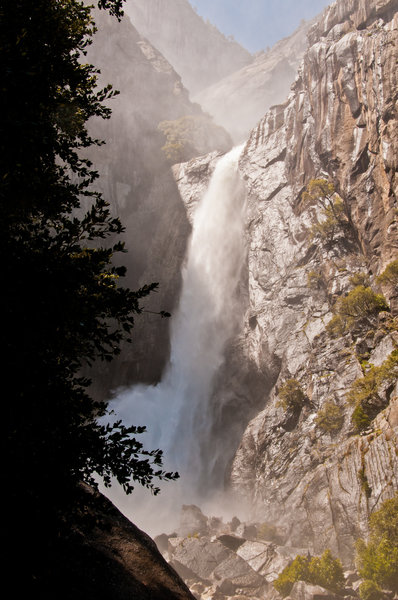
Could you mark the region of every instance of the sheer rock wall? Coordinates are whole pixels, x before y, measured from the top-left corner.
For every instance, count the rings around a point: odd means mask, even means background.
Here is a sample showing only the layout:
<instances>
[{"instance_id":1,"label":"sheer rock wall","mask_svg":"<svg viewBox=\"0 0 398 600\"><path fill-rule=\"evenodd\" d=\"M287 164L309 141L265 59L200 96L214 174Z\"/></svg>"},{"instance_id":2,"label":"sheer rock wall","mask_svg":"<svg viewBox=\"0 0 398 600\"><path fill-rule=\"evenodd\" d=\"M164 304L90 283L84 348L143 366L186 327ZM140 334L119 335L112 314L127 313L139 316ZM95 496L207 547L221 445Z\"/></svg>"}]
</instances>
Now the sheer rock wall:
<instances>
[{"instance_id":1,"label":"sheer rock wall","mask_svg":"<svg viewBox=\"0 0 398 600\"><path fill-rule=\"evenodd\" d=\"M361 332L332 339L325 331L336 299L351 290L350 277L355 273L366 273L374 287L376 276L398 255L397 216L397 39L397 1L336 1L309 32L310 45L286 103L271 108L251 134L241 156L240 168L247 187L247 280L242 283L242 304L247 310L242 334L233 342L214 397L214 418L210 438L223 435L224 422L216 421L220 399L234 410L239 427L231 429L237 451L233 460L226 449L225 464L231 459L230 486L252 506L255 520L276 523L285 544L311 548L315 553L329 547L348 564L353 558L353 541L360 535L366 535L368 515L398 489L397 448L397 386L385 391L386 408L363 436L356 435L351 422L352 406L347 405L346 396L354 381L364 375L363 356L371 363L379 366L397 345L396 302L393 290L382 288L391 307L391 314L382 313L372 333ZM344 204L349 228L334 233L333 240L311 239L311 226L322 218L318 206L304 206L301 194L310 180L317 176L331 181ZM214 156L180 166L175 172L180 192L185 202L192 204L200 187L195 182L195 171L210 172ZM289 378L297 378L307 396L301 410L284 412L277 394L282 383ZM317 413L332 399L345 417L339 432L324 432L316 424ZM248 425L241 441L237 433L259 405L262 409ZM313 287L307 275L316 273L322 284ZM240 381L240 390L231 395L231 381ZM249 389L255 373L257 385ZM245 375L250 364L250 379Z\"/></svg>"},{"instance_id":2,"label":"sheer rock wall","mask_svg":"<svg viewBox=\"0 0 398 600\"><path fill-rule=\"evenodd\" d=\"M354 380L362 376L358 337L331 339L325 330L335 299L350 289L350 275L356 272L368 272L372 281L398 253L397 218L397 76L396 72L398 20L396 1L334 3L309 33L310 47L286 104L273 108L252 132L240 164L248 188L248 254L250 307L245 331L247 355L258 364L280 361L279 379L268 398L264 396L264 409L248 426L233 463L230 479L235 490L253 497L256 515L279 525L287 541L296 546L310 545L316 553L329 546L348 562L352 558L353 539L366 533L368 514L398 489L397 448L397 387L389 393L390 405L366 436L354 435L350 417L353 409L344 399ZM333 182L346 207L352 226L351 238L341 235L333 243L311 242L308 233L318 208L302 206L301 192L312 177L323 177ZM308 398L300 413L287 415L278 403L278 387L289 377L299 380ZM378 333L368 346L368 362L379 365L398 344L397 332L389 333L378 324ZM331 398L344 411L344 423L339 433L325 433L316 426L316 413ZM308 273L319 273L325 286L314 290L309 284Z\"/></svg>"}]
</instances>

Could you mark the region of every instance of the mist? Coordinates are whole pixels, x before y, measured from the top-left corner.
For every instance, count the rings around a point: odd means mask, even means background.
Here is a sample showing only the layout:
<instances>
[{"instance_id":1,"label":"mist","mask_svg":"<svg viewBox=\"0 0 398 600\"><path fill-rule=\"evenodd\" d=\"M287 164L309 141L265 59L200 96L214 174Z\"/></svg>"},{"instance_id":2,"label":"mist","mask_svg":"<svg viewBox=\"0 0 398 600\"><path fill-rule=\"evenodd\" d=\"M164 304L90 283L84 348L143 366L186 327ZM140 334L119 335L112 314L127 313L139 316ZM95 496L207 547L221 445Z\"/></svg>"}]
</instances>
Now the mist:
<instances>
[{"instance_id":1,"label":"mist","mask_svg":"<svg viewBox=\"0 0 398 600\"><path fill-rule=\"evenodd\" d=\"M148 427L142 438L145 447L163 449L166 469L181 472L179 482L163 484L160 496L155 498L146 490L136 489L129 498L116 486L105 492L131 519L152 534L177 526L181 504L197 503L212 514L243 517L246 510L224 489L229 467L247 423L257 412L272 378L258 374L235 346L242 325L244 310L239 288L245 266L245 247L243 239L243 210L245 193L236 168L241 147L220 161L211 183L196 212L192 235L190 223L168 160L162 148L165 141L158 126L165 119L177 124L185 116L203 115L202 107L227 131L219 137L220 128L197 131L198 138L207 140L207 148L200 144L201 152L225 149L225 137L229 132L236 143L244 141L270 104L284 101L305 47L308 24L303 24L293 36L256 57L204 21L185 0L163 3L139 0L125 4L127 15L120 24L97 10L96 17L98 29L88 58L101 68L100 85L110 82L122 93L111 104L113 114L109 122L92 124L93 134L106 140L106 146L96 149L92 157L100 173L101 189L126 228L124 239L129 253L121 258L128 270L126 284L133 289L158 280L159 292L145 300L144 311L136 321L132 345L123 347L120 359L94 370L92 392L102 399L108 399L122 421ZM224 382L231 370L237 374L232 391ZM172 319L161 319L154 314L162 309L172 313ZM189 140L194 152L197 141Z\"/></svg>"},{"instance_id":2,"label":"mist","mask_svg":"<svg viewBox=\"0 0 398 600\"><path fill-rule=\"evenodd\" d=\"M262 0L252 0L249 11L242 3L220 0L210 3L204 1L190 3L186 0L175 0L166 3L153 0L128 0L125 11L138 28L177 70L194 103L199 106L219 125L226 129L236 145L242 143L271 106L282 103L286 100L307 46L307 33L327 3L322 0L311 0L299 5L286 0L282 3ZM251 55L255 43L256 53Z\"/></svg>"},{"instance_id":3,"label":"mist","mask_svg":"<svg viewBox=\"0 0 398 600\"><path fill-rule=\"evenodd\" d=\"M161 447L164 451L166 469L180 472L181 480L176 484L162 486L161 502L152 501L154 507L149 509L149 501L140 494L144 510L137 509L137 497L130 516L152 533L161 524L159 533L179 515L178 505L210 501L214 511L220 502L215 500L215 496L222 494L224 507L223 480L219 480L215 489L203 482L211 482L212 465L220 462L226 467L227 458L225 451L207 461L205 451L212 423L210 407L215 376L223 363L226 343L239 328L240 312L237 305L236 291L240 281L246 255L243 229L245 194L237 166L242 147L237 147L218 161L208 188L195 213L192 235L189 242L186 261L182 274L183 283L178 310L172 319L170 364L158 386L137 386L120 394L111 404L117 419L122 418L125 423L146 424L148 432L145 436L145 448ZM106 494L112 498L113 491Z\"/></svg>"}]
</instances>

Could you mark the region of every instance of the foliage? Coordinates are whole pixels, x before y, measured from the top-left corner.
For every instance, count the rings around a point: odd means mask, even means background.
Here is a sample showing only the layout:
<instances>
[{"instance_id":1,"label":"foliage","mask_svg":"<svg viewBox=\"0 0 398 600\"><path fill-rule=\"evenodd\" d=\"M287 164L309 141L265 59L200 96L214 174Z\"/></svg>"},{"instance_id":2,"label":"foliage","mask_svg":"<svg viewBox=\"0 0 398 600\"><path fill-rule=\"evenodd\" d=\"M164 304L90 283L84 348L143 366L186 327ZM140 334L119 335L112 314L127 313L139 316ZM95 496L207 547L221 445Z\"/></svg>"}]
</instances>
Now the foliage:
<instances>
[{"instance_id":1,"label":"foliage","mask_svg":"<svg viewBox=\"0 0 398 600\"><path fill-rule=\"evenodd\" d=\"M345 229L349 221L343 201L337 195L333 184L322 178L310 180L305 191L303 192L302 197L305 206L318 205L322 208L321 212L323 220L314 224L311 230L311 237L319 236L322 241L333 243L337 232Z\"/></svg>"},{"instance_id":2,"label":"foliage","mask_svg":"<svg viewBox=\"0 0 398 600\"><path fill-rule=\"evenodd\" d=\"M365 494L366 498L370 498L372 492L366 473L365 466L364 457L362 457L362 465L357 474L361 485L361 489Z\"/></svg>"},{"instance_id":3,"label":"foliage","mask_svg":"<svg viewBox=\"0 0 398 600\"><path fill-rule=\"evenodd\" d=\"M349 278L350 284L354 287L361 286L368 287L369 285L369 277L367 273L363 273L359 272L354 274Z\"/></svg>"},{"instance_id":4,"label":"foliage","mask_svg":"<svg viewBox=\"0 0 398 600\"><path fill-rule=\"evenodd\" d=\"M369 580L365 580L360 584L359 589L359 595L362 600L382 600L386 597L381 589L378 584L373 581Z\"/></svg>"},{"instance_id":5,"label":"foliage","mask_svg":"<svg viewBox=\"0 0 398 600\"><path fill-rule=\"evenodd\" d=\"M306 556L298 555L289 565L285 567L273 583L276 590L284 597L288 596L293 586L296 581L309 581L309 560Z\"/></svg>"},{"instance_id":6,"label":"foliage","mask_svg":"<svg viewBox=\"0 0 398 600\"><path fill-rule=\"evenodd\" d=\"M214 134L217 129L224 135L223 130L212 122L209 116L199 114L197 115L187 115L175 120L170 120L159 122L158 129L165 135L166 141L162 149L168 161L173 164L187 161L199 153L207 151L208 145L208 138L215 135Z\"/></svg>"},{"instance_id":7,"label":"foliage","mask_svg":"<svg viewBox=\"0 0 398 600\"><path fill-rule=\"evenodd\" d=\"M318 412L315 421L318 427L324 431L330 433L334 433L341 429L344 421L344 414L342 408L338 405L332 400L327 400L322 408Z\"/></svg>"},{"instance_id":8,"label":"foliage","mask_svg":"<svg viewBox=\"0 0 398 600\"><path fill-rule=\"evenodd\" d=\"M382 311L388 311L389 307L383 295L377 294L369 287L358 285L345 296L337 301L334 307L335 315L328 324L326 328L328 332L331 336L339 336L352 331L357 328L368 329L376 324L378 313Z\"/></svg>"},{"instance_id":9,"label":"foliage","mask_svg":"<svg viewBox=\"0 0 398 600\"><path fill-rule=\"evenodd\" d=\"M343 572L343 568L340 560L333 558L330 550L326 550L320 557L312 557L299 555L286 567L282 571L274 582L275 589L284 597L289 595L295 581L304 581L312 584L319 585L325 588L338 593L344 586L345 580Z\"/></svg>"},{"instance_id":10,"label":"foliage","mask_svg":"<svg viewBox=\"0 0 398 600\"><path fill-rule=\"evenodd\" d=\"M355 408L352 414L351 419L352 423L354 426L357 433L367 430L370 426L378 411L371 412L367 410L359 403Z\"/></svg>"},{"instance_id":11,"label":"foliage","mask_svg":"<svg viewBox=\"0 0 398 600\"><path fill-rule=\"evenodd\" d=\"M143 311L141 302L158 284L147 285L135 292L118 285L126 270L113 264L114 255L124 250L117 237L123 230L120 221L112 216L106 201L91 187L98 175L88 159L81 157L80 150L103 143L89 136L86 125L91 117L110 118L110 109L103 104L115 95L110 85L99 91L96 87L97 69L81 60L95 30L90 7L77 0L16 0L3 5L1 26L3 62L2 85L3 118L2 123L0 241L3 262L2 325L5 373L4 389L8 381L5 433L8 460L6 477L10 491L10 504L23 497L33 521L34 510L47 517L46 510L56 512L66 502L81 479L93 484L96 473L108 486L114 476L129 494L134 480L157 492L153 478L173 479L177 475L162 471L161 450L145 451L135 437L144 431L144 427L126 427L120 422L101 426L97 419L107 413L107 404L93 401L88 392L89 380L81 375L82 367L98 359L108 361L119 353L121 340L130 340L135 316ZM98 5L120 18L122 0L100 0ZM90 207L84 215L82 201Z\"/></svg>"},{"instance_id":12,"label":"foliage","mask_svg":"<svg viewBox=\"0 0 398 600\"><path fill-rule=\"evenodd\" d=\"M311 559L309 566L312 583L319 585L327 589L337 592L341 591L344 586L345 582L341 560L333 558L330 550L326 550L320 557L315 557Z\"/></svg>"},{"instance_id":13,"label":"foliage","mask_svg":"<svg viewBox=\"0 0 398 600\"><path fill-rule=\"evenodd\" d=\"M313 224L311 231L312 238L313 237L319 236L322 241L333 243L335 238L335 234L343 229L343 227L346 223L344 205L341 199L335 199L331 205L323 209L322 212L323 220Z\"/></svg>"},{"instance_id":14,"label":"foliage","mask_svg":"<svg viewBox=\"0 0 398 600\"><path fill-rule=\"evenodd\" d=\"M360 590L361 598L365 600L376 598L373 594L377 594L380 587L398 594L398 493L393 498L386 500L382 505L380 509L372 514L369 521L370 534L369 541L358 540L356 546L356 560L360 576L368 583Z\"/></svg>"},{"instance_id":15,"label":"foliage","mask_svg":"<svg viewBox=\"0 0 398 600\"><path fill-rule=\"evenodd\" d=\"M279 399L279 404L284 410L301 408L303 406L305 399L305 395L298 380L292 378L285 381L281 386L278 393Z\"/></svg>"},{"instance_id":16,"label":"foliage","mask_svg":"<svg viewBox=\"0 0 398 600\"><path fill-rule=\"evenodd\" d=\"M303 202L307 205L315 204L319 203L324 209L329 206L334 194L335 194L335 189L333 183L329 182L326 179L320 178L310 180L305 191L303 192L302 197Z\"/></svg>"},{"instance_id":17,"label":"foliage","mask_svg":"<svg viewBox=\"0 0 398 600\"><path fill-rule=\"evenodd\" d=\"M376 279L377 283L382 284L388 284L392 286L397 289L398 287L398 259L388 264L386 268Z\"/></svg>"},{"instance_id":18,"label":"foliage","mask_svg":"<svg viewBox=\"0 0 398 600\"><path fill-rule=\"evenodd\" d=\"M351 419L355 427L358 432L367 429L377 414L385 407L386 403L381 394L381 390L386 386L390 386L397 380L398 374L398 350L394 350L380 366L371 366L365 375L354 382L346 397L348 403L355 406Z\"/></svg>"}]
</instances>

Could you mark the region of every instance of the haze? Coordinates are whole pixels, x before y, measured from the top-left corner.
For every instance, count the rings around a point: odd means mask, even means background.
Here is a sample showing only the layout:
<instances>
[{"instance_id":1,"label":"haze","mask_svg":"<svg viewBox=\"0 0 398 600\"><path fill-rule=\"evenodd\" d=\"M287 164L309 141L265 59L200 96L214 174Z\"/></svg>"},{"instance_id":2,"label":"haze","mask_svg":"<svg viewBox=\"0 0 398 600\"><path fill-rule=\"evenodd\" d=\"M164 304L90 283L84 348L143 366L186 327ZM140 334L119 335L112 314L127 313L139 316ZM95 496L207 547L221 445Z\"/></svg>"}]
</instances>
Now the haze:
<instances>
[{"instance_id":1,"label":"haze","mask_svg":"<svg viewBox=\"0 0 398 600\"><path fill-rule=\"evenodd\" d=\"M238 0L192 0L191 4L204 19L208 19L218 27L220 31L226 35L231 35L250 52L256 52L271 46L281 39L293 33L303 19L307 20L313 18L332 2L325 0L281 0L249 0L245 2Z\"/></svg>"}]
</instances>

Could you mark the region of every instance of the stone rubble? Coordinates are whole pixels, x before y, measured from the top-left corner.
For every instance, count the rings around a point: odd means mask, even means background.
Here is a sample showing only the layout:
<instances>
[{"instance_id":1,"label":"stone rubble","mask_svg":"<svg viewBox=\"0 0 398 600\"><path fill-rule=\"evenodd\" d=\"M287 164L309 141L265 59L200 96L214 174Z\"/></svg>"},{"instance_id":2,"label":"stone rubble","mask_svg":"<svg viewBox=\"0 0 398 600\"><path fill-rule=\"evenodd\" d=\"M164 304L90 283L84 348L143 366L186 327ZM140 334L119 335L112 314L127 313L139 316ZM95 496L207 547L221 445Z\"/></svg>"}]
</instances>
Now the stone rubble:
<instances>
[{"instance_id":1,"label":"stone rubble","mask_svg":"<svg viewBox=\"0 0 398 600\"><path fill-rule=\"evenodd\" d=\"M184 580L197 600L253 600L263 598L270 600L281 600L280 596L272 585L280 572L298 555L308 555L309 549L282 545L270 539L263 539L261 535L273 532L268 537L276 536L275 529L267 528L261 523L248 522L238 524L249 534L251 539L237 536L234 519L226 523L220 518L206 517L196 505L182 506L179 529L170 535L162 534L154 539L163 556ZM337 600L341 597L321 587L308 584L304 582L297 582L293 587L290 594L291 600ZM355 571L345 572L347 586L343 595L357 597L354 589L359 579ZM199 525L201 532L196 531Z\"/></svg>"}]
</instances>

